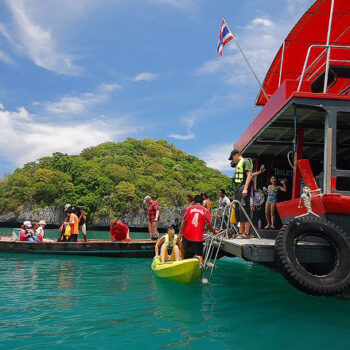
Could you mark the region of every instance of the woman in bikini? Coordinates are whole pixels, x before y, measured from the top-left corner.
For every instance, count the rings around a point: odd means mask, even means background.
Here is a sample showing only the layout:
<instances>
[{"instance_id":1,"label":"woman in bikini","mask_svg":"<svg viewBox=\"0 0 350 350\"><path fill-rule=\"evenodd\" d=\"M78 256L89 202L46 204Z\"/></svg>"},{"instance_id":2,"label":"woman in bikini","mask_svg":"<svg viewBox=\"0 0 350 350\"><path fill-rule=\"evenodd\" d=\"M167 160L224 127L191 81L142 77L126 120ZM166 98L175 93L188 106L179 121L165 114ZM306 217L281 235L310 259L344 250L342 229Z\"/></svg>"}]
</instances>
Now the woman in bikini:
<instances>
[{"instance_id":1,"label":"woman in bikini","mask_svg":"<svg viewBox=\"0 0 350 350\"><path fill-rule=\"evenodd\" d=\"M278 191L281 191L286 192L287 190L285 181L287 180L283 179L281 180L282 186L277 185L277 179L274 175L270 179L270 184L267 189L265 187L265 192L268 196L266 203L265 209L265 213L267 222L267 227L266 225L265 229L274 229L275 221L275 215L277 199Z\"/></svg>"}]
</instances>

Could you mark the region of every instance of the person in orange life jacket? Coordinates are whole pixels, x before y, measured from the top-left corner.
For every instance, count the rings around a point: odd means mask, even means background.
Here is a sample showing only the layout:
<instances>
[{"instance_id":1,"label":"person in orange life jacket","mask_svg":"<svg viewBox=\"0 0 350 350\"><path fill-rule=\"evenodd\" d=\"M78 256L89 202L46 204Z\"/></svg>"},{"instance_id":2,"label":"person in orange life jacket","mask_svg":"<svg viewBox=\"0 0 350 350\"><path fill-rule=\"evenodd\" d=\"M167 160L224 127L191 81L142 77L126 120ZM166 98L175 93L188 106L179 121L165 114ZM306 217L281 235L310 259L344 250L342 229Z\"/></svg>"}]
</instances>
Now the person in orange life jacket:
<instances>
[{"instance_id":1,"label":"person in orange life jacket","mask_svg":"<svg viewBox=\"0 0 350 350\"><path fill-rule=\"evenodd\" d=\"M155 259L158 258L159 254L159 247L161 247L160 252L160 256L161 260L163 263L167 261L177 261L181 260L180 255L180 251L178 237L175 233L175 224L174 226L173 224L169 226L167 230L167 234L160 238L157 242L155 246Z\"/></svg>"},{"instance_id":2,"label":"person in orange life jacket","mask_svg":"<svg viewBox=\"0 0 350 350\"><path fill-rule=\"evenodd\" d=\"M219 233L211 226L211 218L209 210L203 206L203 199L202 195L196 195L194 198L194 204L186 209L181 225L179 234L183 246L185 251L185 258L190 258L194 256L199 256L202 264L204 263L203 254L203 233L205 225L209 230L215 234Z\"/></svg>"},{"instance_id":3,"label":"person in orange life jacket","mask_svg":"<svg viewBox=\"0 0 350 350\"><path fill-rule=\"evenodd\" d=\"M234 149L230 154L229 159L231 162L231 166L235 166L235 171L233 181L237 186L235 192L235 199L241 202L242 206L250 219L250 194L252 181L252 163L250 159L244 159L238 150ZM239 236L236 237L241 238L249 239L250 237L249 232L250 228L250 224L248 219L239 205L235 205L235 213L237 222L239 222Z\"/></svg>"},{"instance_id":4,"label":"person in orange life jacket","mask_svg":"<svg viewBox=\"0 0 350 350\"><path fill-rule=\"evenodd\" d=\"M79 225L79 232L83 233L84 241L87 242L86 221L86 216L82 209L83 208L81 208L77 206L71 206L70 204L66 204L65 207L66 212L70 207L72 211L78 217Z\"/></svg>"},{"instance_id":5,"label":"person in orange life jacket","mask_svg":"<svg viewBox=\"0 0 350 350\"><path fill-rule=\"evenodd\" d=\"M69 207L67 211L67 215L69 218L69 224L71 228L71 234L69 240L70 241L76 242L78 237L79 231L79 220L77 216L73 211L72 207Z\"/></svg>"}]
</instances>

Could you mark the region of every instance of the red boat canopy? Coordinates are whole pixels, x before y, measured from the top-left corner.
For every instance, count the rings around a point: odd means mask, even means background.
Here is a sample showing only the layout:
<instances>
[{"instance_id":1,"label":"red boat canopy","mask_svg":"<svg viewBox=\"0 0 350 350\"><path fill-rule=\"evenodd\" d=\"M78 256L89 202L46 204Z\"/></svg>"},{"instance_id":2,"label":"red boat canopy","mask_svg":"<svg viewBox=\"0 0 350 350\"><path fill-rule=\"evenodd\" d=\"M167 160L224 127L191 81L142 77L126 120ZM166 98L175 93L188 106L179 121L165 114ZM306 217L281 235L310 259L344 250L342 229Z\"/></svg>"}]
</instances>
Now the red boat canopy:
<instances>
[{"instance_id":1,"label":"red boat canopy","mask_svg":"<svg viewBox=\"0 0 350 350\"><path fill-rule=\"evenodd\" d=\"M275 92L283 81L287 79L297 80L301 75L308 49L312 45L326 45L331 6L332 0L317 0L302 17L292 30L285 40L285 45L284 50L282 45L272 63L263 82L263 87L270 98ZM334 10L329 45L350 46L350 0L334 0ZM332 49L331 54L330 73L333 67L334 76L343 78L338 81L337 87L332 90L332 93L338 93L343 92L345 88L349 86L350 79L346 74L342 76L342 72L347 71L350 63L343 61L350 60L350 50L344 49ZM322 73L324 74L326 58L326 48L316 48L311 51L309 59L309 64L315 61L314 66L305 75L303 81L309 81L313 84L316 84L315 90L319 89L322 85ZM261 90L255 103L258 105L264 105L268 102ZM281 63L282 61L282 73L280 79Z\"/></svg>"}]
</instances>

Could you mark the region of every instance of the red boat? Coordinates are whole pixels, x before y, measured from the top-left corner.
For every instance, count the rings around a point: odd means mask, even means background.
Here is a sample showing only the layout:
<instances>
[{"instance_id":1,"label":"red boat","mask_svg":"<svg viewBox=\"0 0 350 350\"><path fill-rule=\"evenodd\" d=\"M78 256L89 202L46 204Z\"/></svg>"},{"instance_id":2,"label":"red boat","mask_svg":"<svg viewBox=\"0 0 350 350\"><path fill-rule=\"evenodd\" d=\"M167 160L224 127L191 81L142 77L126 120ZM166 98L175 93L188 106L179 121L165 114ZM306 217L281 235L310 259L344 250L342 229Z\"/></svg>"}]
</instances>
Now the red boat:
<instances>
[{"instance_id":1,"label":"red boat","mask_svg":"<svg viewBox=\"0 0 350 350\"><path fill-rule=\"evenodd\" d=\"M315 295L333 295L342 293L350 289L350 88L350 0L317 0L302 17L289 34L281 46L268 71L263 84L267 98L261 89L255 104L264 107L233 147L242 152L243 156L252 158L257 164L266 164L268 176L274 175L291 178L289 191L276 206L283 225L276 239L275 251L279 268L290 282L302 291ZM312 267L298 261L298 248L304 241L326 246L332 257L332 265Z\"/></svg>"}]
</instances>

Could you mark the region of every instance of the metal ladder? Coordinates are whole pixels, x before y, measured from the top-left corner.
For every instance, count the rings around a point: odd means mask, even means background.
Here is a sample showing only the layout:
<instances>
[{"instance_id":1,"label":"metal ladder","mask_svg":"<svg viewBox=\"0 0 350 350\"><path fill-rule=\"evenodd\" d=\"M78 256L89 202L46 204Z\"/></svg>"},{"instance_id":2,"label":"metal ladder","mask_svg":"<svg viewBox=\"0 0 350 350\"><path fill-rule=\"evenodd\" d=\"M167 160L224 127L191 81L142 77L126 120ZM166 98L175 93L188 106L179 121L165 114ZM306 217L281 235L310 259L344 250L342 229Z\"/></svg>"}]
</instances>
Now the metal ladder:
<instances>
[{"instance_id":1,"label":"metal ladder","mask_svg":"<svg viewBox=\"0 0 350 350\"><path fill-rule=\"evenodd\" d=\"M205 243L204 248L204 263L202 271L201 280L203 284L210 284L213 273L218 255L220 249L224 238L228 238L228 234L230 230L234 230L236 234L239 234L238 230L235 224L231 224L230 220L232 208L232 205L227 205L224 209L221 219L220 223L218 226L217 214L218 208L213 211L214 220L213 221L213 228L219 230L218 235L208 234L204 238ZM258 238L261 239L260 235L254 226L250 218L241 202L237 200L233 200L231 204L234 203L237 205L239 205L243 213L247 219L255 233Z\"/></svg>"},{"instance_id":2,"label":"metal ladder","mask_svg":"<svg viewBox=\"0 0 350 350\"><path fill-rule=\"evenodd\" d=\"M202 271L201 280L203 284L209 284L211 280L215 266L218 255L224 238L227 237L228 230L230 229L230 225L231 205L229 205L224 208L219 227L217 227L217 209L212 213L215 215L213 227L219 231L218 235L208 234L204 239L205 243L204 248L204 263ZM225 229L222 227L226 227Z\"/></svg>"}]
</instances>

